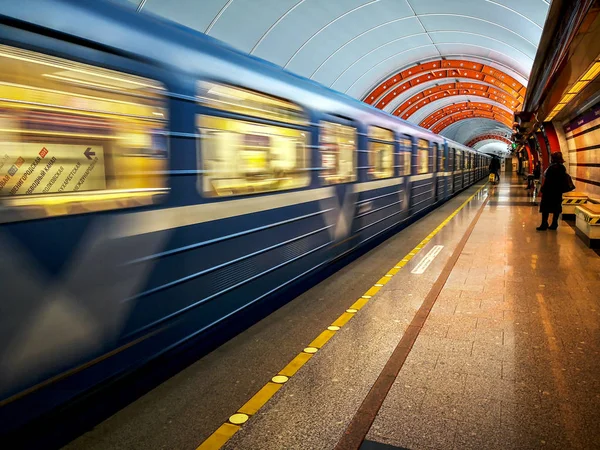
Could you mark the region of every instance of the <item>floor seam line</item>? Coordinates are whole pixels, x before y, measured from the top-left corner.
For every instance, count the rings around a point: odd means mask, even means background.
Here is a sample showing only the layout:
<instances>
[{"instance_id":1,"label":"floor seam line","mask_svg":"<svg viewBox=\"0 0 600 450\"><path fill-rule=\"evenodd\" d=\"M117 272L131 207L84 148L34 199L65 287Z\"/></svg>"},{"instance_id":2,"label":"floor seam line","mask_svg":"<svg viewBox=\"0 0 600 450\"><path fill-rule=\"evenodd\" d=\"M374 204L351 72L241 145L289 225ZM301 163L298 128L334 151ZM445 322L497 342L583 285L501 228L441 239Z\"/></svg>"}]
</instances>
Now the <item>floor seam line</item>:
<instances>
[{"instance_id":1,"label":"floor seam line","mask_svg":"<svg viewBox=\"0 0 600 450\"><path fill-rule=\"evenodd\" d=\"M488 194L446 264L416 313L407 330L413 330L417 328L417 332L405 332L374 384L356 412L346 430L336 445L334 450L359 450L367 435L374 421L377 414L411 351L414 344L420 333L422 325L427 319L430 311L442 291L464 248L483 212L490 198ZM427 312L423 319L423 311ZM421 325L415 325L421 321Z\"/></svg>"}]
</instances>

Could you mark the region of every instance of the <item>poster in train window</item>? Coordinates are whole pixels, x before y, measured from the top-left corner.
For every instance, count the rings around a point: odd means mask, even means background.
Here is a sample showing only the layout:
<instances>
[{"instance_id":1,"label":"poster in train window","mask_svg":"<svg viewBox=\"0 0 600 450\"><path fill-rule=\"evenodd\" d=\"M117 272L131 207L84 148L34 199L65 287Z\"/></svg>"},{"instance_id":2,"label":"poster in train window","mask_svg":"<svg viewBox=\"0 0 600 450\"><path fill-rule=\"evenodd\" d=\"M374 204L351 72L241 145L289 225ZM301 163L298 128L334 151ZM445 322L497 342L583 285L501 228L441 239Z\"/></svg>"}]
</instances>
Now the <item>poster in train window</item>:
<instances>
[{"instance_id":1,"label":"poster in train window","mask_svg":"<svg viewBox=\"0 0 600 450\"><path fill-rule=\"evenodd\" d=\"M369 172L370 178L379 179L392 177L394 172L393 156L394 152L394 135L392 131L383 128L372 126L369 130Z\"/></svg>"},{"instance_id":2,"label":"poster in train window","mask_svg":"<svg viewBox=\"0 0 600 450\"><path fill-rule=\"evenodd\" d=\"M71 194L94 193L101 195L103 202L111 195L117 195L121 205L125 205L122 199L143 195L145 190L154 191L166 188L167 148L166 132L167 116L165 91L161 84L152 80L3 45L0 46L0 199L12 205L44 206L74 201ZM27 195L37 196L31 200L24 200ZM86 201L95 200L87 196Z\"/></svg>"},{"instance_id":3,"label":"poster in train window","mask_svg":"<svg viewBox=\"0 0 600 450\"><path fill-rule=\"evenodd\" d=\"M320 176L325 185L355 181L356 179L356 161L357 157L356 148L356 129L352 127L330 122L324 122L321 124L320 147L322 162L322 168Z\"/></svg>"},{"instance_id":4,"label":"poster in train window","mask_svg":"<svg viewBox=\"0 0 600 450\"><path fill-rule=\"evenodd\" d=\"M75 192L106 189L104 148L100 145L77 145L10 142L0 142L0 152L5 162L0 169L0 195L10 196L19 195Z\"/></svg>"},{"instance_id":5,"label":"poster in train window","mask_svg":"<svg viewBox=\"0 0 600 450\"><path fill-rule=\"evenodd\" d=\"M209 116L199 116L198 123L202 137L199 148L199 159L202 170L201 183L203 193L207 196L230 196L284 190L307 186L310 180L308 168L308 150L309 134L301 130L228 118Z\"/></svg>"}]
</instances>

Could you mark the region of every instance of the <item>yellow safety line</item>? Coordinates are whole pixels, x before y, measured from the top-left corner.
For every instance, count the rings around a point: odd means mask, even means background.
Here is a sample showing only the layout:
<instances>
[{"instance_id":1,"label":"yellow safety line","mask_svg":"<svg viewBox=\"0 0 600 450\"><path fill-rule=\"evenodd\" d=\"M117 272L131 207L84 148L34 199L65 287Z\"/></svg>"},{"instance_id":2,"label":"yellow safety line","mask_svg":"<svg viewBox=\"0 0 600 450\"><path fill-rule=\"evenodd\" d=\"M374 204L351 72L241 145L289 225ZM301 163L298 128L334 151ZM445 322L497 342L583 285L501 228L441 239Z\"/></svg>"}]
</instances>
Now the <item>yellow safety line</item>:
<instances>
[{"instance_id":1,"label":"yellow safety line","mask_svg":"<svg viewBox=\"0 0 600 450\"><path fill-rule=\"evenodd\" d=\"M311 359L313 355L329 341L335 334L342 327L379 292L379 290L415 256L420 252L422 248L452 220L487 184L487 181L471 196L413 249L397 263L362 296L357 300L326 329L321 333L300 353L289 363L270 381L264 386L234 414L230 417L229 422L222 425L197 448L197 450L218 450L239 430L244 423L272 398L279 389L305 364Z\"/></svg>"}]
</instances>

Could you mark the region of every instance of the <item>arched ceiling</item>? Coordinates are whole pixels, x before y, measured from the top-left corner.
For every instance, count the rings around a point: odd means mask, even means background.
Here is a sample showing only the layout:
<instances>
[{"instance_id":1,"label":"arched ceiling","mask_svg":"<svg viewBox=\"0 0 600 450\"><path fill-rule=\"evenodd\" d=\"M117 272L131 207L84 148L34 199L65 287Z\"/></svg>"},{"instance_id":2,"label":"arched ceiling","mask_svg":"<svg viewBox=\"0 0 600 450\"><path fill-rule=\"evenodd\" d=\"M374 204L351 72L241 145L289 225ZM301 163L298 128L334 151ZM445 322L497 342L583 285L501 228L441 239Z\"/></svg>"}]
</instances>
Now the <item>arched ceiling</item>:
<instances>
[{"instance_id":1,"label":"arched ceiling","mask_svg":"<svg viewBox=\"0 0 600 450\"><path fill-rule=\"evenodd\" d=\"M497 141L491 140L492 141L487 141L481 145L476 146L475 148L480 151L487 154L494 154L501 157L506 157L510 154L505 143Z\"/></svg>"},{"instance_id":2,"label":"arched ceiling","mask_svg":"<svg viewBox=\"0 0 600 450\"><path fill-rule=\"evenodd\" d=\"M436 84L452 83L461 84L475 80L489 92L493 89L504 96L499 102L494 92L487 100L504 107L511 100L510 109L518 108L521 104L549 6L549 0L168 0L113 0L122 3L129 3L139 11L159 15L222 40L243 51L270 61L286 69L362 100L369 100L372 92L393 76L427 64L451 62L449 67L438 67L436 78L410 79L401 95L387 92L387 85L382 95L373 95L377 101L388 93L387 106L374 104L391 112L409 98L418 96L425 89L434 89ZM448 97L436 100L434 111L464 99ZM464 125L484 127L490 122L477 122L467 118ZM418 123L425 118L412 111L407 120ZM470 66L462 66L451 61L469 62ZM449 135L469 134L448 131ZM491 121L495 128L500 122Z\"/></svg>"},{"instance_id":3,"label":"arched ceiling","mask_svg":"<svg viewBox=\"0 0 600 450\"><path fill-rule=\"evenodd\" d=\"M476 149L492 141L504 142L505 144L510 145L511 143L510 136L507 136L501 133L493 132L495 133L489 133L483 134L472 139L467 143L467 146L476 148Z\"/></svg>"}]
</instances>

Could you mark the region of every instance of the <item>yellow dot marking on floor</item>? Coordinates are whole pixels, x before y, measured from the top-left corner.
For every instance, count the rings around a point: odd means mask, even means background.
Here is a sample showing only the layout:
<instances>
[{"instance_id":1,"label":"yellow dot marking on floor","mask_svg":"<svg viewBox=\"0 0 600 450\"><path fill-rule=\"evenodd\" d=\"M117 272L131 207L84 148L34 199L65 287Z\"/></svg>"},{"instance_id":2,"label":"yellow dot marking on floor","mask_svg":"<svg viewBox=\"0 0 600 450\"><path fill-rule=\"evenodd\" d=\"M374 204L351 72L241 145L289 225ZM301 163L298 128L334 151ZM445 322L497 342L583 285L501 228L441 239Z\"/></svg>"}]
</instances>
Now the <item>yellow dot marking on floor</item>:
<instances>
[{"instance_id":1,"label":"yellow dot marking on floor","mask_svg":"<svg viewBox=\"0 0 600 450\"><path fill-rule=\"evenodd\" d=\"M235 425L240 425L246 422L249 418L250 417L246 414L240 413L236 413L229 418L229 422Z\"/></svg>"},{"instance_id":2,"label":"yellow dot marking on floor","mask_svg":"<svg viewBox=\"0 0 600 450\"><path fill-rule=\"evenodd\" d=\"M333 335L351 319L387 282L419 252L425 247L427 243L480 192L487 184L481 187L412 250L347 310L341 315L324 331L290 362L245 404L233 415L229 418L229 422L222 425L196 449L199 450L218 450L240 429L242 425L264 405L293 375L312 358L315 353L330 340Z\"/></svg>"}]
</instances>

